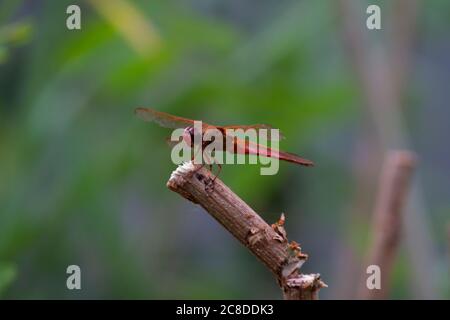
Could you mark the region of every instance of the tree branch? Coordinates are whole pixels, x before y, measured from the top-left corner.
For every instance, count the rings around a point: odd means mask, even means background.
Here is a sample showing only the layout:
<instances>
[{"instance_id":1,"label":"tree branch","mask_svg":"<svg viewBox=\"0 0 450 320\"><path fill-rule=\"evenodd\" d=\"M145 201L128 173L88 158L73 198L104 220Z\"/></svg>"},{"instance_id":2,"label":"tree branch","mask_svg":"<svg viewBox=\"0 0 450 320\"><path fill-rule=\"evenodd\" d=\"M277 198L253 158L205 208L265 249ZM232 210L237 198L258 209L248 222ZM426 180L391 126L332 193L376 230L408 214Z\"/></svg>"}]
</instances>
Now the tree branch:
<instances>
[{"instance_id":1,"label":"tree branch","mask_svg":"<svg viewBox=\"0 0 450 320\"><path fill-rule=\"evenodd\" d=\"M282 290L284 299L291 300L305 300L318 299L318 292L321 288L327 286L321 281L319 273L306 275L300 273L299 269L308 258L306 254L302 253L299 245L293 241L289 244L284 227L285 218L283 214L278 222L270 226L252 209L220 180L216 178L213 190L208 190L213 177L209 171L189 162L178 167L172 174L167 184L169 189L178 193L185 198L192 202L200 205L227 230L255 255L275 276L279 285Z\"/></svg>"},{"instance_id":2,"label":"tree branch","mask_svg":"<svg viewBox=\"0 0 450 320\"><path fill-rule=\"evenodd\" d=\"M366 285L366 281L361 281L362 286L359 293L359 298L364 299L386 299L388 295L390 276L400 238L402 220L402 213L406 203L411 177L415 164L415 157L410 151L390 151L387 156L384 165L379 185L378 196L374 212L374 218L372 234L373 236L372 246L368 257L366 266L371 265L378 265L381 271L381 289L375 289L369 290Z\"/></svg>"}]
</instances>

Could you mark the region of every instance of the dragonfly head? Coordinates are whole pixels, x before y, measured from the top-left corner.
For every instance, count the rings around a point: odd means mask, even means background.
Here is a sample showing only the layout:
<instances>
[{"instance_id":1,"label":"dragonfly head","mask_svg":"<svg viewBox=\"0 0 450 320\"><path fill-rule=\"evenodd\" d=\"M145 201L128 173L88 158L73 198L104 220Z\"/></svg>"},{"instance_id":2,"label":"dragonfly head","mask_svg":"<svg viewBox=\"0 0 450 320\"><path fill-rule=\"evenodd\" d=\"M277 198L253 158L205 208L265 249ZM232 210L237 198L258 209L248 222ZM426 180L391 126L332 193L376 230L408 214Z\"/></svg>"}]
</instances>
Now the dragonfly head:
<instances>
[{"instance_id":1,"label":"dragonfly head","mask_svg":"<svg viewBox=\"0 0 450 320\"><path fill-rule=\"evenodd\" d=\"M189 126L184 129L183 138L183 140L188 144L186 145L193 146L195 139L194 141L195 130L193 126Z\"/></svg>"}]
</instances>

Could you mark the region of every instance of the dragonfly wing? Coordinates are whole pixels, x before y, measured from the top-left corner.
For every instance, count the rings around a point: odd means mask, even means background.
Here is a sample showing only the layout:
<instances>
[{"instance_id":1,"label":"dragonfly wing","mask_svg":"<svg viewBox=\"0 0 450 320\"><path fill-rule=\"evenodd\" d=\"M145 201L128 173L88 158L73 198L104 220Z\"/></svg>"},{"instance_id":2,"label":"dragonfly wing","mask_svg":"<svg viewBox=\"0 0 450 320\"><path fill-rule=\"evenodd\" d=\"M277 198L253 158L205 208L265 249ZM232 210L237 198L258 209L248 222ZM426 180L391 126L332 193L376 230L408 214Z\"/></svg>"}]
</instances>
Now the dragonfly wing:
<instances>
[{"instance_id":1,"label":"dragonfly wing","mask_svg":"<svg viewBox=\"0 0 450 320\"><path fill-rule=\"evenodd\" d=\"M166 113L148 108L135 108L135 114L145 121L154 122L158 124L163 127L170 128L184 128L190 126L194 124L194 120L189 119L176 116Z\"/></svg>"},{"instance_id":2,"label":"dragonfly wing","mask_svg":"<svg viewBox=\"0 0 450 320\"><path fill-rule=\"evenodd\" d=\"M233 125L220 127L226 130L238 130L240 129L244 131L244 132L250 129L256 130L257 134L259 135L260 130L264 129L267 130L267 140L275 141L276 140L281 140L285 138L284 136L279 129L277 129L279 134L277 139L274 135L273 135L271 130L276 129L271 126L267 124L256 124L252 125Z\"/></svg>"}]
</instances>

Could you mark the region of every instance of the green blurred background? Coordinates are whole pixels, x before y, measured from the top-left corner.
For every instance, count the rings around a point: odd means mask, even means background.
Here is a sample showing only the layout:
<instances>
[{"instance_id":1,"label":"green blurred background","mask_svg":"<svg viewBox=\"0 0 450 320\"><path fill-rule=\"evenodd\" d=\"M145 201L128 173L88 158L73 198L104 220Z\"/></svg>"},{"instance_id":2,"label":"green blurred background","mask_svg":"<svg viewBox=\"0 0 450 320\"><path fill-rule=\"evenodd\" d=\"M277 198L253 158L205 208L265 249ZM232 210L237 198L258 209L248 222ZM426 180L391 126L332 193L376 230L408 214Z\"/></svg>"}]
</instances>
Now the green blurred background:
<instances>
[{"instance_id":1,"label":"green blurred background","mask_svg":"<svg viewBox=\"0 0 450 320\"><path fill-rule=\"evenodd\" d=\"M349 19L343 1L327 0L178 0L168 1L94 0L84 1L0 0L0 297L11 299L48 298L225 298L281 298L279 290L271 274L243 247L201 209L165 188L173 166L165 139L171 131L137 119L132 112L139 105L217 124L269 123L281 129L287 138L280 147L317 162L313 169L283 163L277 176L260 176L258 165L225 166L220 178L270 223L276 221L282 211L286 213L288 237L299 242L311 257L301 270L320 273L330 288L321 290L321 299L354 298L370 242L370 225L379 173L386 149L407 147L418 153L419 167L414 177L421 206L412 220L405 211L407 227L398 252L391 282L390 298L450 298L449 256L450 234L450 150L448 145L450 110L450 1L438 0L420 1L352 1L357 4L356 19ZM412 39L407 53L398 53L409 57L399 104L403 127L397 129L405 139L390 139L388 129L384 137L370 108L371 98L358 75L358 62L345 38L345 23L353 23L370 45L362 56L395 48L406 36L395 33L395 23L411 4L416 5L414 25L402 31ZM368 31L365 26L365 9L370 2L382 7L382 31ZM66 289L66 268L75 263L82 269L82 291ZM82 11L81 30L66 29L66 7L77 3ZM381 119L390 119L389 113L380 107ZM413 245L426 249L410 252Z\"/></svg>"}]
</instances>

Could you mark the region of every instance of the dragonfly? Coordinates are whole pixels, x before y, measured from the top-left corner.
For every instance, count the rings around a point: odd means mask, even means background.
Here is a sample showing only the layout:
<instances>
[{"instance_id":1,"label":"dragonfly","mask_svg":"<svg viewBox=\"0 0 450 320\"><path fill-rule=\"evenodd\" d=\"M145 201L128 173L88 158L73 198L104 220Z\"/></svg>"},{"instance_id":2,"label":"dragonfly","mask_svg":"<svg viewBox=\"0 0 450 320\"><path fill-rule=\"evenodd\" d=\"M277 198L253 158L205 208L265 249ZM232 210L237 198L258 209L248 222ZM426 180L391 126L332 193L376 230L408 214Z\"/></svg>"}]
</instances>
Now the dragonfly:
<instances>
[{"instance_id":1,"label":"dragonfly","mask_svg":"<svg viewBox=\"0 0 450 320\"><path fill-rule=\"evenodd\" d=\"M153 122L163 127L175 129L180 128L184 128L183 136L183 140L187 142L188 146L193 147L195 142L194 135L201 135L202 148L213 142L202 138L208 129L215 129L221 132L224 140L222 145L225 146L227 138L232 139L233 145L232 152L237 154L254 155L274 158L303 166L311 167L315 164L311 161L303 158L295 154L273 149L264 145L244 139L239 138L232 133L239 129L245 131L252 129L258 133L263 129L270 131L273 127L266 124L240 125L229 125L221 126L208 124L202 121L202 127L201 132L196 132L194 125L195 120L181 117L149 108L144 108L140 107L135 109L135 114L142 119L149 122ZM219 171L213 180L216 179L221 169L221 165L218 163ZM279 134L279 139L285 138L282 134ZM275 138L269 135L269 139Z\"/></svg>"}]
</instances>

